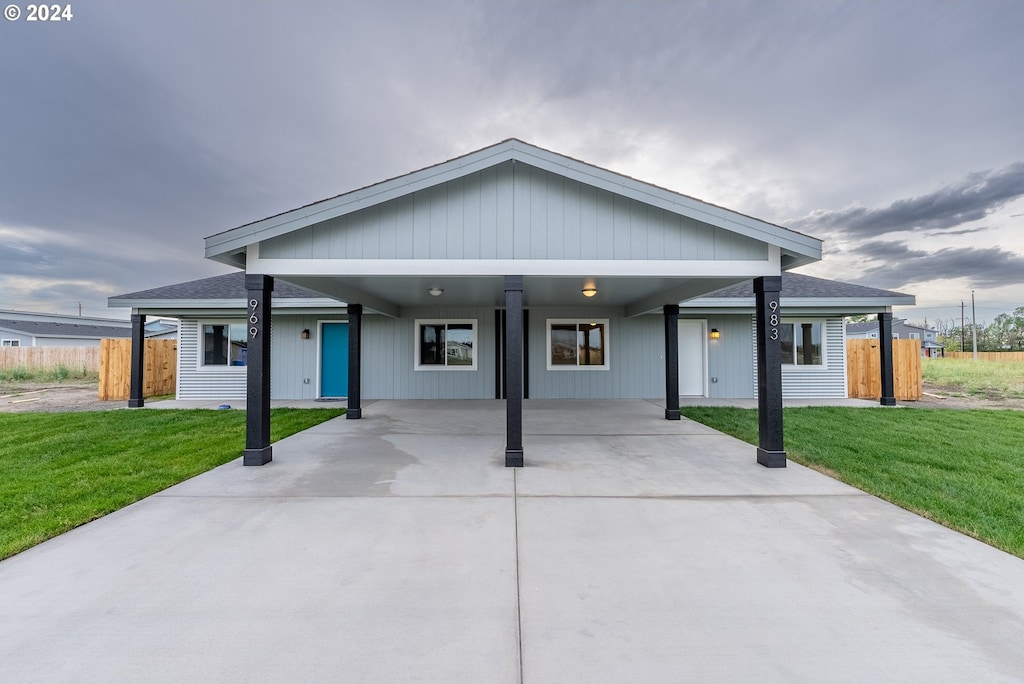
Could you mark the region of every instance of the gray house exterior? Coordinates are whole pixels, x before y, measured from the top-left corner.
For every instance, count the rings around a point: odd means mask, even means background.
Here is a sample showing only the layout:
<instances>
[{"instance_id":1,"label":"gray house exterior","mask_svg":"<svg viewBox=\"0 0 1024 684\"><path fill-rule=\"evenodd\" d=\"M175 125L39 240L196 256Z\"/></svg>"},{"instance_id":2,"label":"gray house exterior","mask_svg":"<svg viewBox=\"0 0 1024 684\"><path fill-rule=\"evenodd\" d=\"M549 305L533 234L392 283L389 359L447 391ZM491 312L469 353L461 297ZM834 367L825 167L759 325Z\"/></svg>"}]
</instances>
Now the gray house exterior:
<instances>
[{"instance_id":1,"label":"gray house exterior","mask_svg":"<svg viewBox=\"0 0 1024 684\"><path fill-rule=\"evenodd\" d=\"M944 356L944 346L938 342L938 330L907 324L905 319L893 319L892 324L891 335L892 339L916 339L921 341L921 356L933 358ZM848 339L877 339L879 335L879 321L867 321L862 323L846 323L846 334Z\"/></svg>"},{"instance_id":2,"label":"gray house exterior","mask_svg":"<svg viewBox=\"0 0 1024 684\"><path fill-rule=\"evenodd\" d=\"M757 395L753 288L749 281L680 303L680 395L719 398L753 398ZM246 397L246 367L204 365L201 353L204 325L245 324L245 274L240 272L112 297L111 306L127 306L150 315L180 317L177 399L237 401ZM454 375L454 379L414 372L414 318L403 326L384 317L365 315L363 393L366 398L434 399L469 398L492 399L499 396L494 309L459 309L452 311L439 307L418 310L412 315L428 319L458 318L477 321L478 347L493 352L478 356L476 374ZM820 364L782 363L783 398L843 398L847 396L846 359L842 317L914 301L905 294L790 273L781 274L781 305L784 322L817 323L822 334ZM529 308L526 398L653 398L664 390L664 346L661 316L651 315L626 319L607 309L584 309L585 314L609 319L609 365L619 373L608 373L609 384L585 383L592 376L548 373L546 361L547 329L532 325L536 315ZM347 325L347 309L343 303L279 281L275 284L271 395L275 399L312 399L333 397L323 374L332 354L347 366L347 348L325 347L324 326ZM554 308L537 314L572 320L580 309ZM474 382L455 384L467 377Z\"/></svg>"},{"instance_id":3,"label":"gray house exterior","mask_svg":"<svg viewBox=\"0 0 1024 684\"><path fill-rule=\"evenodd\" d=\"M845 393L842 315L868 311L890 317L892 305L913 304L912 296L879 291L835 291L836 296L801 296L817 279L791 279L793 292L780 294L783 273L821 258L820 240L513 139L455 159L212 236L206 239L206 257L244 270L244 281L225 281L185 283L176 298L162 288L111 298L111 305L130 306L138 327L149 313L180 318L179 398L245 393L250 411L245 463L256 465L270 460L268 399L348 396L348 419L361 418L360 399L505 399L508 422L506 465L522 465L521 408L523 398L666 398L666 419L678 419L679 395L758 397L763 425L758 461L772 467L786 464L781 444L782 376L786 371L791 392Z\"/></svg>"}]
</instances>

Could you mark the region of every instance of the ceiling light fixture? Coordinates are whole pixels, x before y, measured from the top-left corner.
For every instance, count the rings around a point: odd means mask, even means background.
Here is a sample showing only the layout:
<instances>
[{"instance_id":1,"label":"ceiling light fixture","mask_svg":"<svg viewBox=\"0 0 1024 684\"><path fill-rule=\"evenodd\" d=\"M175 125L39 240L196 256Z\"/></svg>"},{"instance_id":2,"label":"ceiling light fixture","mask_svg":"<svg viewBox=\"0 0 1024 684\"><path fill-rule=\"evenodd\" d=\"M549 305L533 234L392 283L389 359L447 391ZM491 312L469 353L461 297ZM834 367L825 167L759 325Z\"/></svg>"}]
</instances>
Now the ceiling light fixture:
<instances>
[{"instance_id":1,"label":"ceiling light fixture","mask_svg":"<svg viewBox=\"0 0 1024 684\"><path fill-rule=\"evenodd\" d=\"M443 288L433 287L428 290L431 295L435 297L441 296L444 292Z\"/></svg>"},{"instance_id":2,"label":"ceiling light fixture","mask_svg":"<svg viewBox=\"0 0 1024 684\"><path fill-rule=\"evenodd\" d=\"M589 298L594 297L597 293L596 287L592 286L588 286L582 289L582 293L585 297Z\"/></svg>"}]
</instances>

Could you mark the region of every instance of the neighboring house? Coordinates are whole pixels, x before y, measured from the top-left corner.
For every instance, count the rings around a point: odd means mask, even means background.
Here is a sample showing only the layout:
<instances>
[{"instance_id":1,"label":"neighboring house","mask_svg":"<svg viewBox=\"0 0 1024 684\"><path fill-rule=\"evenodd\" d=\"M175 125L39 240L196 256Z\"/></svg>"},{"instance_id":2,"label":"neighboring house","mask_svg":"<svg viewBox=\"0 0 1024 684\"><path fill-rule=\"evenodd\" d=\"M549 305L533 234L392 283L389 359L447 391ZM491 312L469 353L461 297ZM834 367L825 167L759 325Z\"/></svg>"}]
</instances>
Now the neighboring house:
<instances>
[{"instance_id":1,"label":"neighboring house","mask_svg":"<svg viewBox=\"0 0 1024 684\"><path fill-rule=\"evenodd\" d=\"M178 340L178 321L170 319L159 319L150 321L145 324L145 335L146 339L162 340Z\"/></svg>"},{"instance_id":2,"label":"neighboring house","mask_svg":"<svg viewBox=\"0 0 1024 684\"><path fill-rule=\"evenodd\" d=\"M131 336L131 322L127 320L15 311L0 311L0 346L7 347L98 346L102 338L125 338Z\"/></svg>"},{"instance_id":3,"label":"neighboring house","mask_svg":"<svg viewBox=\"0 0 1024 684\"><path fill-rule=\"evenodd\" d=\"M921 341L921 356L933 358L944 356L944 345L938 344L938 334L937 330L907 324L905 319L893 319L891 339L915 339ZM869 321L861 323L846 323L846 335L848 339L877 339L879 335L879 325L877 321Z\"/></svg>"},{"instance_id":4,"label":"neighboring house","mask_svg":"<svg viewBox=\"0 0 1024 684\"><path fill-rule=\"evenodd\" d=\"M674 394L757 398L766 413L757 461L774 468L786 463L781 446L781 396L846 396L842 316L874 312L889 321L893 306L914 304L913 296L786 274L821 258L821 240L512 139L436 165L208 237L205 256L245 273L117 296L109 304L131 308L137 337L148 314L180 319L178 398L247 398L250 410L244 464L258 465L269 461L269 399L348 396L348 420L361 418L360 399L507 399L506 465L522 465L521 398L666 398L665 418L679 419ZM143 405L140 380L128 405ZM881 402L893 403L890 377ZM142 376L142 359L134 359L133 376Z\"/></svg>"}]
</instances>

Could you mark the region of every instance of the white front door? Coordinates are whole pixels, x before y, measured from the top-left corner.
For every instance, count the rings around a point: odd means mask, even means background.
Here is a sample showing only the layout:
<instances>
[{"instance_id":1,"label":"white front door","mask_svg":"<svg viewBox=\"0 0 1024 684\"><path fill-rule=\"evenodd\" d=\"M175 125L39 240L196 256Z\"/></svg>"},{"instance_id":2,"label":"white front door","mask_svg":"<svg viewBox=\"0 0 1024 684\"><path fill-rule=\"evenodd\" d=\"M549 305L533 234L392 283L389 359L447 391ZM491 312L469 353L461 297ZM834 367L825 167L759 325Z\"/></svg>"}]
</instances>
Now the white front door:
<instances>
[{"instance_id":1,"label":"white front door","mask_svg":"<svg viewBox=\"0 0 1024 684\"><path fill-rule=\"evenodd\" d=\"M679 396L706 396L706 352L707 320L679 319L678 341L679 345Z\"/></svg>"}]
</instances>

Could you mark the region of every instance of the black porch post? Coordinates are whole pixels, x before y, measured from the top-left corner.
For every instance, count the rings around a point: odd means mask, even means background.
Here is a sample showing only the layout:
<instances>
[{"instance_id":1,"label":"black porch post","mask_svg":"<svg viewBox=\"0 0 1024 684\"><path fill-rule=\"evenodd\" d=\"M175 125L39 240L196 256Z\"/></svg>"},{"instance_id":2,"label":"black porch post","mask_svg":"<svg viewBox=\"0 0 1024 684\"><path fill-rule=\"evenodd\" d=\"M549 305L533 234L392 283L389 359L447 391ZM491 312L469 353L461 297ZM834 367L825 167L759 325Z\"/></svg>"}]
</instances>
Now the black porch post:
<instances>
[{"instance_id":1,"label":"black porch post","mask_svg":"<svg viewBox=\"0 0 1024 684\"><path fill-rule=\"evenodd\" d=\"M271 304L273 285L273 277L256 274L245 274L248 307L246 364L247 368L247 410L246 447L243 454L243 465L248 466L264 465L272 460L272 448L270 444L271 320Z\"/></svg>"},{"instance_id":2,"label":"black porch post","mask_svg":"<svg viewBox=\"0 0 1024 684\"><path fill-rule=\"evenodd\" d=\"M128 407L133 408L143 407L144 405L145 331L146 314L131 314L131 337L132 341L131 352L130 383L130 393Z\"/></svg>"},{"instance_id":3,"label":"black porch post","mask_svg":"<svg viewBox=\"0 0 1024 684\"><path fill-rule=\"evenodd\" d=\"M522 467L524 463L524 454L522 442L523 363L523 276L507 276L504 280L506 316L505 341L506 365L506 416L507 420L505 462L506 467Z\"/></svg>"},{"instance_id":4,"label":"black porch post","mask_svg":"<svg viewBox=\"0 0 1024 684\"><path fill-rule=\"evenodd\" d=\"M666 385L666 401L665 416L666 420L680 420L679 403L679 376L678 326L679 304L664 305L665 347Z\"/></svg>"},{"instance_id":5,"label":"black porch post","mask_svg":"<svg viewBox=\"0 0 1024 684\"><path fill-rule=\"evenodd\" d=\"M347 308L348 314L349 335L348 342L348 391L346 419L361 419L361 323L363 308L362 304L349 304Z\"/></svg>"},{"instance_id":6,"label":"black porch post","mask_svg":"<svg viewBox=\"0 0 1024 684\"><path fill-rule=\"evenodd\" d=\"M892 341L892 313L887 313L878 313L881 383L881 392L880 405L885 406L896 406L896 401L894 394L894 375Z\"/></svg>"},{"instance_id":7,"label":"black porch post","mask_svg":"<svg viewBox=\"0 0 1024 684\"><path fill-rule=\"evenodd\" d=\"M786 455L783 444L783 420L781 362L781 315L779 301L781 282L781 276L766 276L753 279L756 302L756 316L759 440L757 452L757 463L772 468L786 467Z\"/></svg>"}]
</instances>

